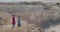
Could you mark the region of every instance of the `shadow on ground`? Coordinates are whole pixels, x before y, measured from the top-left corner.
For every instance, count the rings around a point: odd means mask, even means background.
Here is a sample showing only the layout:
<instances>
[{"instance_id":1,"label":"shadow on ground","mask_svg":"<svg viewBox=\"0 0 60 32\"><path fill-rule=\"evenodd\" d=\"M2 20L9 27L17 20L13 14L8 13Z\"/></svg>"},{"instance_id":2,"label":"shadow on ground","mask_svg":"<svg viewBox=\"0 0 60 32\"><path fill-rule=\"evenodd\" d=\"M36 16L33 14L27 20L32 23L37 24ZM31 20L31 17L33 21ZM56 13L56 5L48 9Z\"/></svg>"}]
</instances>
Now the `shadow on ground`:
<instances>
[{"instance_id":1,"label":"shadow on ground","mask_svg":"<svg viewBox=\"0 0 60 32\"><path fill-rule=\"evenodd\" d=\"M49 19L46 21L44 22L46 23L42 23L41 26L42 29L47 29L51 27L49 26L54 26L60 24L60 18L56 18L58 19Z\"/></svg>"}]
</instances>

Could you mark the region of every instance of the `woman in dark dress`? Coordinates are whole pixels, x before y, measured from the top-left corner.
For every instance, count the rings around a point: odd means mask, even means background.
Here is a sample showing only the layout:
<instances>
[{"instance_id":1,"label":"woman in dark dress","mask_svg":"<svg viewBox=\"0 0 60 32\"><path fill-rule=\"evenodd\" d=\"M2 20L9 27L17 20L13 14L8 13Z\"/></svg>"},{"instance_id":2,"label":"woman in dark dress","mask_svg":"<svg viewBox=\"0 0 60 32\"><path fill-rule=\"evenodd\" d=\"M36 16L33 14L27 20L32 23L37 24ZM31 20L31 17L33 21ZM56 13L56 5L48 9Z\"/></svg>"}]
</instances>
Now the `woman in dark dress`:
<instances>
[{"instance_id":1,"label":"woman in dark dress","mask_svg":"<svg viewBox=\"0 0 60 32\"><path fill-rule=\"evenodd\" d=\"M20 16L18 16L18 22L17 23L19 28L21 25Z\"/></svg>"}]
</instances>

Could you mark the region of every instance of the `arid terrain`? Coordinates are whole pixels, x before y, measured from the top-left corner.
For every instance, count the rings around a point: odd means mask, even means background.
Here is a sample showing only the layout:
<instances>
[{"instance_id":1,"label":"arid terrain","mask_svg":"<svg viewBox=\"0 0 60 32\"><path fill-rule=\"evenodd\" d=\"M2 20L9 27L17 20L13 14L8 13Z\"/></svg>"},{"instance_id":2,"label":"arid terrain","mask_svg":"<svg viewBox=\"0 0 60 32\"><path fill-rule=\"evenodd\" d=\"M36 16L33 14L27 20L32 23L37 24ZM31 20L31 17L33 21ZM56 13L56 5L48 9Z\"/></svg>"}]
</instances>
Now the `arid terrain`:
<instances>
[{"instance_id":1,"label":"arid terrain","mask_svg":"<svg viewBox=\"0 0 60 32\"><path fill-rule=\"evenodd\" d=\"M45 7L46 6L40 5L0 5L0 32L60 32L60 27L59 29L60 25L60 8L58 6L54 5L51 6L47 5L48 6L46 10ZM16 24L15 28L12 28L11 20L13 19L11 19L13 14L16 15ZM21 16L21 27L17 27L17 16Z\"/></svg>"}]
</instances>

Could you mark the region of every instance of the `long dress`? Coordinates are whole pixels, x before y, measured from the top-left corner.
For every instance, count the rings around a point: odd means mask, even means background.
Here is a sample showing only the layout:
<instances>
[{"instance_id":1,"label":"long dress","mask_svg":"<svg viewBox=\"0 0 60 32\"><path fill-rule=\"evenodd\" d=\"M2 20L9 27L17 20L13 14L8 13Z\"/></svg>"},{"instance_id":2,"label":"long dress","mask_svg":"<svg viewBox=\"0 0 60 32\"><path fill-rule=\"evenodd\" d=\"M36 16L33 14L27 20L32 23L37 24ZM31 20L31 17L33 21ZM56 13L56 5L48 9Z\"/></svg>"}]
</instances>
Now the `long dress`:
<instances>
[{"instance_id":1,"label":"long dress","mask_svg":"<svg viewBox=\"0 0 60 32\"><path fill-rule=\"evenodd\" d=\"M12 28L16 27L15 26L15 15L12 15Z\"/></svg>"},{"instance_id":2,"label":"long dress","mask_svg":"<svg viewBox=\"0 0 60 32\"><path fill-rule=\"evenodd\" d=\"M21 25L20 16L18 16L18 22L17 23L19 28Z\"/></svg>"}]
</instances>

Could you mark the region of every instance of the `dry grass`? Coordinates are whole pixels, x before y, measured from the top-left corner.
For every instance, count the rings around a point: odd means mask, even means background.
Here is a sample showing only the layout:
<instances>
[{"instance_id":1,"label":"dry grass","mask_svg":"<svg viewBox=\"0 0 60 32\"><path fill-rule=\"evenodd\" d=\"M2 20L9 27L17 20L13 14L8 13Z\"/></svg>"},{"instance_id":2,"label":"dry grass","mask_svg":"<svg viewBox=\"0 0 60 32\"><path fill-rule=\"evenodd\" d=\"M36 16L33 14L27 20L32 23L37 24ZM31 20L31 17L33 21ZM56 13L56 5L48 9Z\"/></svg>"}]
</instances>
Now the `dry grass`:
<instances>
[{"instance_id":1,"label":"dry grass","mask_svg":"<svg viewBox=\"0 0 60 32\"><path fill-rule=\"evenodd\" d=\"M39 27L40 28L41 27L41 24L44 24L46 20L48 20L48 19L56 19L60 17L58 12L47 12L46 14L45 12L38 12L37 14L36 12L32 13L31 12L28 13L28 12L27 13L20 13L16 15L20 15L22 20L24 20L28 22L28 24L25 23L25 24L24 23L22 27L18 28L17 26L16 28L13 29L12 28L6 28L6 29L3 29L3 28L0 29L0 32L31 32L33 30L36 31L35 28L37 28L37 30L38 32L45 32L43 30L40 29L40 30L37 27ZM4 25L9 24L9 21L11 25L11 23L9 19L8 22ZM36 26L33 26L32 24L35 24ZM53 13L51 14L51 13ZM6 15L6 16L8 16ZM58 15L56 16L56 15ZM55 13L56 13L56 14ZM2 15L3 15L3 14ZM10 18L11 19L11 18ZM25 25L26 24L26 25ZM37 26L37 27L36 26Z\"/></svg>"},{"instance_id":2,"label":"dry grass","mask_svg":"<svg viewBox=\"0 0 60 32\"><path fill-rule=\"evenodd\" d=\"M51 18L52 20L56 20L56 19L60 18L60 11L58 11L57 10L56 11L52 9L51 11L50 10L47 11L45 10L44 11L40 11L40 8L39 8L39 11L37 7L38 12L32 12L32 10L31 11L30 10L28 12L24 8L30 8L28 7L27 6L26 7L24 6L22 7L20 6L21 9L23 9L23 12L22 13L17 13L15 14L17 19L17 16L20 15L21 16L21 20L23 20L29 23L28 24L24 23L24 24L22 24L22 27L18 28L17 26L16 28L13 29L12 28L6 28L4 29L2 28L0 29L0 32L32 32L32 30L36 31L36 32L45 32L42 30L43 25L46 24L46 22L49 22ZM12 7L8 6L8 9L7 9L7 6L6 6L7 11L4 12L8 12L8 13L0 13L0 16L2 16L5 17L5 20L4 21L6 20L7 21L6 24L3 25L8 25L11 24L11 16L13 14L13 11L14 13L16 12L15 9L19 7L19 4L18 7L15 7L15 6L11 6ZM33 11L36 9L36 7L33 7L33 8L35 8ZM1 9L4 10L5 8L3 9L1 8ZM20 11L20 8L18 12ZM14 8L13 10L12 8ZM11 12L11 14L9 14ZM35 27L34 25L36 25ZM31 24L34 24L34 25ZM38 7L38 6L37 6ZM10 7L10 8L9 8ZM32 7L31 7L32 8ZM11 10L11 11L10 10ZM14 12L15 11L15 12ZM42 27L41 27L42 26ZM39 27L39 28L38 28Z\"/></svg>"}]
</instances>

